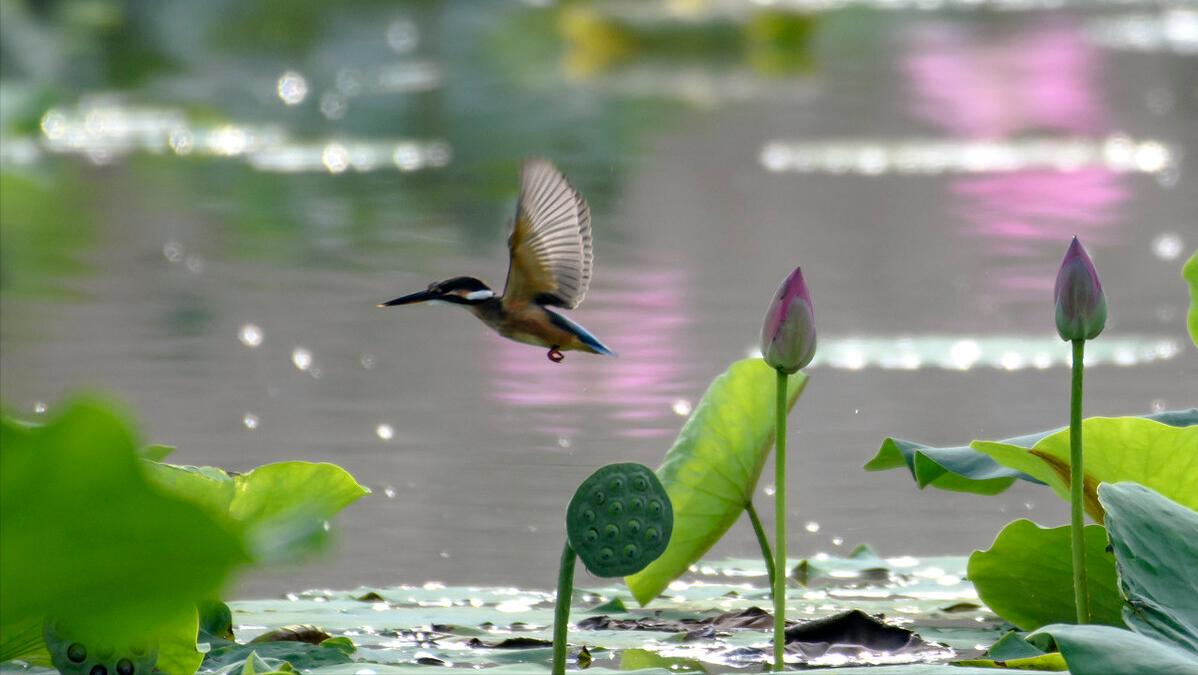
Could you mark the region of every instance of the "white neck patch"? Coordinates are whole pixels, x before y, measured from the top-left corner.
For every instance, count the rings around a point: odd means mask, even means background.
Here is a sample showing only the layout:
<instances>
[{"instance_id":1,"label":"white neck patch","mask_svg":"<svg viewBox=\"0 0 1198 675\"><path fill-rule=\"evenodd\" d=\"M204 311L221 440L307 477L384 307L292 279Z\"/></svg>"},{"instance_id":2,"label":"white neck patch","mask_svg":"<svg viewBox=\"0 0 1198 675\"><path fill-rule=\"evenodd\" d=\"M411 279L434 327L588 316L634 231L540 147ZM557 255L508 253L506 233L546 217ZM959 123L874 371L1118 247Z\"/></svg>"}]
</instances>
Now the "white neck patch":
<instances>
[{"instance_id":1,"label":"white neck patch","mask_svg":"<svg viewBox=\"0 0 1198 675\"><path fill-rule=\"evenodd\" d=\"M494 296L494 292L489 289L484 289L471 292L464 295L465 300L474 301L489 299Z\"/></svg>"}]
</instances>

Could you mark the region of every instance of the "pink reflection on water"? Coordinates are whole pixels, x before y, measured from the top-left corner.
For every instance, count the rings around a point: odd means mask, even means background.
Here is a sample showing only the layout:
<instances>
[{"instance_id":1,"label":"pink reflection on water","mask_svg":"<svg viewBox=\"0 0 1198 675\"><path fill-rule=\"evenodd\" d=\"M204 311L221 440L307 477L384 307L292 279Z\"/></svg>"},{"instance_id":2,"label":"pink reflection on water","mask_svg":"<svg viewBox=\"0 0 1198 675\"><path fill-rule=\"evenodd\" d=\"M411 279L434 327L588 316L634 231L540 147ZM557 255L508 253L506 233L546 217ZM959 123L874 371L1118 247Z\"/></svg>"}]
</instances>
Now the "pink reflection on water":
<instances>
[{"instance_id":1,"label":"pink reflection on water","mask_svg":"<svg viewBox=\"0 0 1198 675\"><path fill-rule=\"evenodd\" d=\"M910 52L902 66L913 100L913 114L953 135L970 139L998 139L1020 135L1091 136L1104 133L1109 123L1098 85L1101 75L1100 53L1086 42L1075 22L1050 20L1011 31L991 32L962 24L937 23L913 35ZM1033 170L987 173L951 179L949 188L958 198L956 209L963 223L961 234L984 242L981 251L995 259L985 265L993 302L1035 301L1051 288L1063 243L1075 234L1091 245L1108 245L1120 242L1121 207L1131 197L1124 176L1106 168L1090 166L1073 170Z\"/></svg>"},{"instance_id":2,"label":"pink reflection on water","mask_svg":"<svg viewBox=\"0 0 1198 675\"><path fill-rule=\"evenodd\" d=\"M901 66L914 98L913 112L919 117L958 136L970 138L996 138L1029 131L1067 131L1075 133L1097 133L1106 126L1104 109L1095 86L1100 77L1098 51L1086 43L1076 24L1062 21L1034 25L1015 33L992 34L958 24L938 23L914 34L910 53Z\"/></svg>"},{"instance_id":3,"label":"pink reflection on water","mask_svg":"<svg viewBox=\"0 0 1198 675\"><path fill-rule=\"evenodd\" d=\"M1119 175L1106 168L1092 167L1071 171L1033 170L963 179L953 182L953 192L965 198L961 214L969 223L967 234L985 239L992 244L992 253L1019 258L1036 257L1042 250L1059 248L1060 242L1084 231L1087 244L1102 245L1116 243L1118 239L1120 207L1129 197L1129 191L1122 183Z\"/></svg>"},{"instance_id":4,"label":"pink reflection on water","mask_svg":"<svg viewBox=\"0 0 1198 675\"><path fill-rule=\"evenodd\" d=\"M599 289L593 287L581 309L568 313L571 319L581 323L620 356L613 358L569 351L563 364L549 363L544 349L503 340L487 341L496 351L487 361L491 370L491 395L506 405L533 409L534 431L568 439L581 432L584 418L601 416L609 421L617 436L640 438L669 437L677 433L683 419L673 411L673 404L687 389L683 376L686 353L686 278L681 270L658 270L647 264L644 269L602 269L604 278L618 280Z\"/></svg>"}]
</instances>

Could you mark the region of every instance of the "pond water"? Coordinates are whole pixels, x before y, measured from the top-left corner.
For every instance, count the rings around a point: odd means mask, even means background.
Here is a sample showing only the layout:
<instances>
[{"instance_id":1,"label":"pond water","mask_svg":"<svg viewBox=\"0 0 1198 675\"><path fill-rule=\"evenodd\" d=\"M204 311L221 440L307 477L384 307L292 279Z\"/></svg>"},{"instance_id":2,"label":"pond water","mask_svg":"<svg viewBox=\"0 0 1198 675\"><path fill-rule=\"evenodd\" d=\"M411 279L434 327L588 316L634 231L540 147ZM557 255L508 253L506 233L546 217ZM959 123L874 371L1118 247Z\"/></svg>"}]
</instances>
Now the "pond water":
<instances>
[{"instance_id":1,"label":"pond water","mask_svg":"<svg viewBox=\"0 0 1198 675\"><path fill-rule=\"evenodd\" d=\"M1088 347L1086 414L1138 414L1195 405L1198 362L1183 328L1188 299L1179 268L1198 243L1198 186L1184 162L1198 152L1198 12L1181 4L1011 1L842 3L602 2L553 6L514 2L215 3L192 1L126 7L117 3L2 5L0 376L5 406L30 416L81 390L108 391L131 408L147 441L178 446L169 461L239 470L286 459L337 462L374 491L340 515L335 549L310 564L244 575L234 595L265 598L293 590L426 583L552 588L562 539L564 506L580 481L605 462L638 461L655 467L712 377L756 349L764 309L784 275L801 264L816 306L821 348L790 420L790 554L798 557L871 543L882 555L961 555L986 546L1004 523L1022 515L1051 526L1066 523L1066 506L1046 489L1021 484L994 498L917 489L906 473L861 470L887 435L944 445L1027 433L1067 423L1068 349L1053 331L1051 285L1070 236L1078 234L1096 261L1111 307L1106 333ZM552 157L591 203L597 262L587 301L570 314L621 355L616 359L573 353L555 366L540 349L503 341L460 309L423 306L377 309L375 304L460 273L502 283L518 161L529 154ZM752 557L757 545L747 522L738 524L710 555ZM768 467L758 488L763 505L773 479Z\"/></svg>"}]
</instances>

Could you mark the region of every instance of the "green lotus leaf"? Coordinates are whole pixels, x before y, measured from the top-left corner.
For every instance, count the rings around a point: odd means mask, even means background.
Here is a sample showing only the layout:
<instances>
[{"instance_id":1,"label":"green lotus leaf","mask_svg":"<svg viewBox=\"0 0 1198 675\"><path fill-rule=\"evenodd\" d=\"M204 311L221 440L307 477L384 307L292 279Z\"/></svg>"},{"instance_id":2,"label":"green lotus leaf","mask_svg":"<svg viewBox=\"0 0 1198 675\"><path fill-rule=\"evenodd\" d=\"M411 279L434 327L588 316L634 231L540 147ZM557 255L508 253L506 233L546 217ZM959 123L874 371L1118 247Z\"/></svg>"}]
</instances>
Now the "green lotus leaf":
<instances>
[{"instance_id":1,"label":"green lotus leaf","mask_svg":"<svg viewBox=\"0 0 1198 675\"><path fill-rule=\"evenodd\" d=\"M1198 509L1198 426L1176 426L1141 417L1095 418L1084 419L1082 426L1085 478L1084 487L1085 509L1095 521L1102 522L1103 510L1095 492L1099 482L1134 481L1150 487L1192 509ZM1011 444L977 441L972 444L973 448L990 456L1004 465L1029 474L1050 486L1059 497L1069 500L1069 429L1064 429L1042 439L1029 449ZM1186 413L1198 413L1194 408Z\"/></svg>"},{"instance_id":2,"label":"green lotus leaf","mask_svg":"<svg viewBox=\"0 0 1198 675\"><path fill-rule=\"evenodd\" d=\"M969 559L967 575L974 585L980 599L999 616L1026 631L1051 623L1075 620L1076 614L1072 582L1072 565L1069 527L1044 528L1030 521L1022 519L1009 523L998 535L989 550L974 552ZM1084 528L1091 620L1096 623L1123 626L1121 615L1123 602L1118 593L1114 557L1106 551L1106 532L1102 526L1091 525Z\"/></svg>"},{"instance_id":3,"label":"green lotus leaf","mask_svg":"<svg viewBox=\"0 0 1198 675\"><path fill-rule=\"evenodd\" d=\"M1170 642L1198 655L1198 512L1186 508L1150 489L1134 483L1101 484L1098 489L1099 497L1106 509L1106 522L1113 550L1119 565L1119 583L1129 603L1124 610L1124 621L1136 632Z\"/></svg>"},{"instance_id":4,"label":"green lotus leaf","mask_svg":"<svg viewBox=\"0 0 1198 675\"><path fill-rule=\"evenodd\" d=\"M943 447L934 447L912 441L887 437L883 442L878 452L863 468L870 471L874 471L907 466L921 489L929 485L942 489L989 495L999 493L1006 489L1018 478L1035 481L1030 476L1003 466L967 446ZM1033 443L1048 432L1040 435L1025 436L1007 441L1014 443L1022 442Z\"/></svg>"},{"instance_id":5,"label":"green lotus leaf","mask_svg":"<svg viewBox=\"0 0 1198 675\"><path fill-rule=\"evenodd\" d=\"M1066 661L1071 675L1109 675L1114 672L1123 675L1198 675L1198 657L1176 646L1124 629L1098 625L1053 624L1042 628L1029 636L1029 640L1044 635L1051 635Z\"/></svg>"},{"instance_id":6,"label":"green lotus leaf","mask_svg":"<svg viewBox=\"0 0 1198 675\"><path fill-rule=\"evenodd\" d=\"M1183 279L1188 282L1191 304L1187 314L1187 325L1189 334L1196 347L1198 347L1198 250L1188 260L1184 266L1182 272Z\"/></svg>"},{"instance_id":7,"label":"green lotus leaf","mask_svg":"<svg viewBox=\"0 0 1198 675\"><path fill-rule=\"evenodd\" d=\"M143 465L153 480L176 494L215 512L226 514L246 526L248 544L258 561L282 560L318 547L324 540L324 522L350 503L369 492L344 470L334 464L291 461L268 464L242 474L231 474L214 467L179 466L146 461Z\"/></svg>"},{"instance_id":8,"label":"green lotus leaf","mask_svg":"<svg viewBox=\"0 0 1198 675\"><path fill-rule=\"evenodd\" d=\"M14 659L20 659L33 665L49 667L51 662L42 634L43 622L40 618L31 615L22 620L18 621L0 623L0 663Z\"/></svg>"},{"instance_id":9,"label":"green lotus leaf","mask_svg":"<svg viewBox=\"0 0 1198 675\"><path fill-rule=\"evenodd\" d=\"M188 674L198 667L201 656L196 652L197 600L216 595L233 565L247 561L239 524L151 486L142 472L128 425L105 402L78 401L62 405L62 413L43 426L32 427L6 420L0 421L0 624L4 638L28 638L30 625L40 628L44 619L59 621L88 644L124 644L137 638L158 641L160 670ZM0 645L5 656L19 647Z\"/></svg>"},{"instance_id":10,"label":"green lotus leaf","mask_svg":"<svg viewBox=\"0 0 1198 675\"><path fill-rule=\"evenodd\" d=\"M175 451L176 447L158 444L152 444L141 447L137 451L138 456L144 459L160 462L167 456Z\"/></svg>"},{"instance_id":11,"label":"green lotus leaf","mask_svg":"<svg viewBox=\"0 0 1198 675\"><path fill-rule=\"evenodd\" d=\"M866 470L875 471L906 466L921 489L929 485L942 489L987 495L1002 492L1018 479L1040 484L1045 482L1015 467L1005 466L989 456L968 445L937 447L902 439L886 438L875 456L863 466ZM1172 426L1186 426L1198 424L1198 409L1171 411L1143 416ZM1029 448L1046 437L1068 428L1059 428L1002 440L997 443L1025 448Z\"/></svg>"},{"instance_id":12,"label":"green lotus leaf","mask_svg":"<svg viewBox=\"0 0 1198 675\"><path fill-rule=\"evenodd\" d=\"M742 514L752 495L773 443L774 425L774 403L776 372L760 359L745 359L732 364L728 370L713 381L656 472L670 497L674 511L674 531L665 552L645 569L625 579L638 603L645 605L662 592L672 580L683 573L709 549ZM806 376L800 373L788 378L788 409L794 405L806 382Z\"/></svg>"}]
</instances>

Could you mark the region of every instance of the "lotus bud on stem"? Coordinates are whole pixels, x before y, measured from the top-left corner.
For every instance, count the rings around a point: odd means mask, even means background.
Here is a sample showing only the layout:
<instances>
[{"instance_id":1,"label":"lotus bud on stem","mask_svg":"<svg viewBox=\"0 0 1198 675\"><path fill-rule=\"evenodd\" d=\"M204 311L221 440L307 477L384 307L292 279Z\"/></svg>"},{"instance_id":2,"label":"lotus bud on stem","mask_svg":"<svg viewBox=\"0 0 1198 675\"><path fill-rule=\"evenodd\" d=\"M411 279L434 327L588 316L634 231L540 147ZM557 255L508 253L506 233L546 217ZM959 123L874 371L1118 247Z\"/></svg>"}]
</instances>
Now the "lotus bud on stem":
<instances>
[{"instance_id":1,"label":"lotus bud on stem","mask_svg":"<svg viewBox=\"0 0 1198 675\"><path fill-rule=\"evenodd\" d=\"M785 626L786 544L786 464L786 426L788 377L797 372L811 361L817 345L812 302L800 268L796 267L792 273L784 280L767 311L762 331L762 351L765 362L777 371L775 406L775 540L772 579L774 614L774 672L784 669Z\"/></svg>"},{"instance_id":2,"label":"lotus bud on stem","mask_svg":"<svg viewBox=\"0 0 1198 675\"><path fill-rule=\"evenodd\" d=\"M1075 236L1061 263L1054 288L1055 320L1058 333L1062 339L1072 343L1072 373L1070 415L1070 443L1071 543L1075 602L1078 625L1088 623L1090 619L1085 558L1083 510L1084 476L1082 433L1082 393L1084 350L1085 341L1097 337L1104 329L1107 312L1106 301L1096 270L1088 254Z\"/></svg>"}]
</instances>

